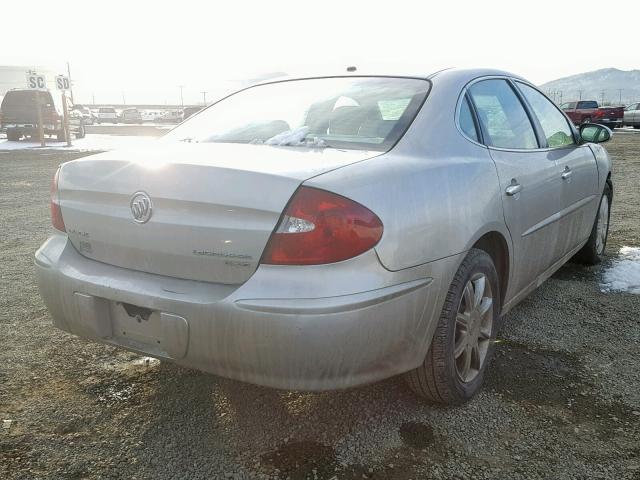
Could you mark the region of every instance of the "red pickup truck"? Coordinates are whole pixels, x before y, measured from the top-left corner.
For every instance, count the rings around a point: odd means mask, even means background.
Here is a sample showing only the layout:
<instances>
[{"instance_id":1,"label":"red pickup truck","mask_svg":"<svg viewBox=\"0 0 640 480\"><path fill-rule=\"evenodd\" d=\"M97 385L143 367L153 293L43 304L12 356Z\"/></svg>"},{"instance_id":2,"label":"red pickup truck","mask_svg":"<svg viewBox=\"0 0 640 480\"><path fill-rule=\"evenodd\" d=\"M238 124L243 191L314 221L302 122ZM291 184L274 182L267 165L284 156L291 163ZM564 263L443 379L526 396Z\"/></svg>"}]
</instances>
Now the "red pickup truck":
<instances>
[{"instance_id":1,"label":"red pickup truck","mask_svg":"<svg viewBox=\"0 0 640 480\"><path fill-rule=\"evenodd\" d=\"M583 123L596 123L604 125L610 128L622 127L624 112L624 107L600 107L596 101L589 100L587 101L577 101L564 103L560 107L575 124L579 125Z\"/></svg>"}]
</instances>

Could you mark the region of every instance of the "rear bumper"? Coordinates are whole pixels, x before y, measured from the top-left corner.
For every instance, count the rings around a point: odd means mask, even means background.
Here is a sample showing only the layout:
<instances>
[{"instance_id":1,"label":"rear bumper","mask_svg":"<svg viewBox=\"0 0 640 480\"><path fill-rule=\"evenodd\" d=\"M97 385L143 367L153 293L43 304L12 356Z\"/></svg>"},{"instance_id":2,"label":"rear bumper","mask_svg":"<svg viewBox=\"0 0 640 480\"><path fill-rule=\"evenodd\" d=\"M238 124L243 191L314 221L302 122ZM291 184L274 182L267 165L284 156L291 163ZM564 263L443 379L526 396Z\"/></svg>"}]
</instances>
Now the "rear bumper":
<instances>
[{"instance_id":1,"label":"rear bumper","mask_svg":"<svg viewBox=\"0 0 640 480\"><path fill-rule=\"evenodd\" d=\"M37 124L7 124L3 126L3 130L12 130L17 132L22 135L34 136L39 134L39 129ZM62 127L61 125L46 124L43 128L44 135L54 135L60 132ZM70 121L69 126L72 132L75 133L80 130L80 121L75 119Z\"/></svg>"},{"instance_id":2,"label":"rear bumper","mask_svg":"<svg viewBox=\"0 0 640 480\"><path fill-rule=\"evenodd\" d=\"M40 291L57 327L74 334L234 379L284 389L317 390L344 388L380 380L412 369L421 363L427 350L443 300L441 278L449 283L459 260L453 257L403 272L390 272L381 267L373 250L341 265L309 267L260 267L253 277L240 286L236 286L184 280L139 272L100 263L80 256L64 235L54 235L36 253L35 264ZM128 315L121 302L151 309L151 316L141 320ZM337 295L336 285L325 285L329 274L346 293ZM314 270L316 279L309 279L310 268ZM360 291L353 291L356 284L361 284Z\"/></svg>"}]
</instances>

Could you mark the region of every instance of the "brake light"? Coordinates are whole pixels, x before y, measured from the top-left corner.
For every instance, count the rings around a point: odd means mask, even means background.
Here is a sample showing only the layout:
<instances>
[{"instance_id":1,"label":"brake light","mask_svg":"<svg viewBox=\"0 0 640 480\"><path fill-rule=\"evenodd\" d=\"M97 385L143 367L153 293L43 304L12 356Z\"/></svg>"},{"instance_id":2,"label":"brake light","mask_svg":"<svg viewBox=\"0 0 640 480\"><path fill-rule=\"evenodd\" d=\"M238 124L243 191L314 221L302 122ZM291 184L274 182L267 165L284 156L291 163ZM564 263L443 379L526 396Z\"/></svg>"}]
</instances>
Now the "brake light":
<instances>
[{"instance_id":1,"label":"brake light","mask_svg":"<svg viewBox=\"0 0 640 480\"><path fill-rule=\"evenodd\" d=\"M54 176L51 187L51 200L50 204L51 218L53 227L62 232L66 232L66 228L63 219L59 202L58 185L58 180L60 169L58 168Z\"/></svg>"},{"instance_id":2,"label":"brake light","mask_svg":"<svg viewBox=\"0 0 640 480\"><path fill-rule=\"evenodd\" d=\"M604 116L605 115L605 111L603 110L596 110L594 113L594 117L599 118Z\"/></svg>"},{"instance_id":3,"label":"brake light","mask_svg":"<svg viewBox=\"0 0 640 480\"><path fill-rule=\"evenodd\" d=\"M379 241L383 232L383 225L379 218L367 208L345 197L326 191L309 187L300 187L291 199L277 228L269 240L261 261L265 264L286 265L313 265L337 262L354 257L374 247Z\"/></svg>"}]
</instances>

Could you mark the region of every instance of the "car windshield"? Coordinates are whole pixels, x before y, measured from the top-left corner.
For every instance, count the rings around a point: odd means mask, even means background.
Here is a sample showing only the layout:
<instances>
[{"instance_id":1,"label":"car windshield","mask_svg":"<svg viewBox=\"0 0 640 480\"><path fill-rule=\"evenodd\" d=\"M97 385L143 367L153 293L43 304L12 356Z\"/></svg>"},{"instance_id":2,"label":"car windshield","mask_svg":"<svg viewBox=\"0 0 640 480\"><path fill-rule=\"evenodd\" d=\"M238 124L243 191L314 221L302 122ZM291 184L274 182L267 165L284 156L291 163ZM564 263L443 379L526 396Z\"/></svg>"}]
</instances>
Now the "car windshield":
<instances>
[{"instance_id":1,"label":"car windshield","mask_svg":"<svg viewBox=\"0 0 640 480\"><path fill-rule=\"evenodd\" d=\"M165 136L166 140L197 142L242 143L287 146L328 147L385 151L392 147L402 135L415 116L429 90L429 81L407 78L377 77L337 77L286 81L256 86L243 90L220 101L183 123Z\"/></svg>"}]
</instances>

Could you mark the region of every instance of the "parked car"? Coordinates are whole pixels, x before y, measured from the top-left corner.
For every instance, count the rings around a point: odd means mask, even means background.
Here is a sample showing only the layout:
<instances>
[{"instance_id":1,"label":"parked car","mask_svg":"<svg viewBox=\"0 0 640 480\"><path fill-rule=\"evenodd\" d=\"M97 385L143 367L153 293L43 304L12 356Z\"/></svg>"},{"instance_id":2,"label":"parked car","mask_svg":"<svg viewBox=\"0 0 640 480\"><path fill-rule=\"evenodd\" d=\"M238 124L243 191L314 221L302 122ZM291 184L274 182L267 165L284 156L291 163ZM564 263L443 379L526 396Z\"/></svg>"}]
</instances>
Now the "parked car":
<instances>
[{"instance_id":1,"label":"parked car","mask_svg":"<svg viewBox=\"0 0 640 480\"><path fill-rule=\"evenodd\" d=\"M73 110L78 112L81 116L85 125L93 125L95 121L95 116L88 107L78 104L73 105Z\"/></svg>"},{"instance_id":2,"label":"parked car","mask_svg":"<svg viewBox=\"0 0 640 480\"><path fill-rule=\"evenodd\" d=\"M320 390L352 387L403 373L415 392L435 402L454 403L468 399L479 389L492 354L500 319L571 257L593 265L602 259L607 239L612 191L611 160L600 143L609 140L612 131L601 125L583 124L578 131L560 110L530 82L499 70L451 70L424 77L347 76L288 80L256 85L227 97L181 124L145 151L112 151L67 162L54 175L51 209L54 233L35 254L39 290L57 327L77 335L235 379L283 389Z\"/></svg>"},{"instance_id":3,"label":"parked car","mask_svg":"<svg viewBox=\"0 0 640 480\"><path fill-rule=\"evenodd\" d=\"M0 107L0 128L6 131L7 139L11 141L17 141L23 137L39 137L38 110L38 101L42 109L42 125L44 134L50 136L56 136L59 141L65 140L64 123L62 100L59 95L53 95L47 90L21 89L13 89L6 92ZM74 110L72 105L68 99L69 124L71 132L77 139L85 136L84 122L81 114Z\"/></svg>"},{"instance_id":4,"label":"parked car","mask_svg":"<svg viewBox=\"0 0 640 480\"><path fill-rule=\"evenodd\" d=\"M154 122L158 121L162 114L162 112L158 110L142 110L141 113L142 121L145 122Z\"/></svg>"},{"instance_id":5,"label":"parked car","mask_svg":"<svg viewBox=\"0 0 640 480\"><path fill-rule=\"evenodd\" d=\"M157 120L158 122L167 123L180 123L182 120L182 114L183 114L182 110L168 110L163 112Z\"/></svg>"},{"instance_id":6,"label":"parked car","mask_svg":"<svg viewBox=\"0 0 640 480\"><path fill-rule=\"evenodd\" d=\"M118 124L118 113L114 107L99 107L96 120L98 124L105 123L109 123Z\"/></svg>"},{"instance_id":7,"label":"parked car","mask_svg":"<svg viewBox=\"0 0 640 480\"><path fill-rule=\"evenodd\" d=\"M189 107L185 107L183 111L182 120L183 121L185 120L189 117L202 110L204 108L200 106L191 106Z\"/></svg>"},{"instance_id":8,"label":"parked car","mask_svg":"<svg viewBox=\"0 0 640 480\"><path fill-rule=\"evenodd\" d=\"M600 107L595 100L586 101L568 102L561 105L562 109L576 125L594 122L605 125L611 128L621 127L622 123L624 107Z\"/></svg>"},{"instance_id":9,"label":"parked car","mask_svg":"<svg viewBox=\"0 0 640 480\"><path fill-rule=\"evenodd\" d=\"M136 108L129 108L122 110L120 118L123 123L135 123L139 124L142 123L142 116L140 111Z\"/></svg>"},{"instance_id":10,"label":"parked car","mask_svg":"<svg viewBox=\"0 0 640 480\"><path fill-rule=\"evenodd\" d=\"M624 109L623 126L631 126L636 129L640 129L640 103L636 103L629 105Z\"/></svg>"}]
</instances>

